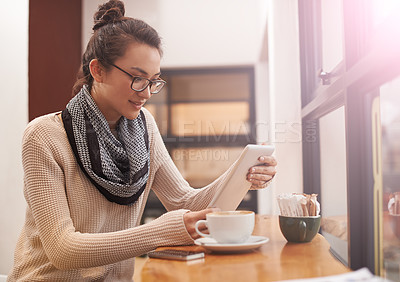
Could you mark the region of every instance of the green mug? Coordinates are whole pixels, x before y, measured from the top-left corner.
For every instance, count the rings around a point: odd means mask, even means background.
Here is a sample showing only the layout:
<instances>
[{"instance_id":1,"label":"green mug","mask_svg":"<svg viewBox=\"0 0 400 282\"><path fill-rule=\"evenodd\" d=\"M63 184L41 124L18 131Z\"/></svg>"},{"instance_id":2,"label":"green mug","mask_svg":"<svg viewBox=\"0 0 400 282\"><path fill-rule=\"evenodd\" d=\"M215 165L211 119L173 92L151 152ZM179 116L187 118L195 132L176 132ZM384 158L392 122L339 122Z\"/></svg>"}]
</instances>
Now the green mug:
<instances>
[{"instance_id":1,"label":"green mug","mask_svg":"<svg viewBox=\"0 0 400 282\"><path fill-rule=\"evenodd\" d=\"M297 243L306 242L310 242L315 236L318 232L320 227L321 216L297 217L279 216L279 217L279 223L281 232L288 242L299 242Z\"/></svg>"}]
</instances>

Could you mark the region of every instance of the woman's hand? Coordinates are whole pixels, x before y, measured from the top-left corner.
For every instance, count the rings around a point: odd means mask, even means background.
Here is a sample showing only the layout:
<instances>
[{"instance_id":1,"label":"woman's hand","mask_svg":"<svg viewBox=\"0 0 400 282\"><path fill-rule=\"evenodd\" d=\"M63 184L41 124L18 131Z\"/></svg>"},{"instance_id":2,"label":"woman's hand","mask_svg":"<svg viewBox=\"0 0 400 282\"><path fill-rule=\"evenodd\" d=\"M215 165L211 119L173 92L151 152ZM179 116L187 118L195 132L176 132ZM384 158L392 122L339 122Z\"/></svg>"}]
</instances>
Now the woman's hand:
<instances>
[{"instance_id":1,"label":"woman's hand","mask_svg":"<svg viewBox=\"0 0 400 282\"><path fill-rule=\"evenodd\" d=\"M262 156L258 159L261 163L261 164L254 166L249 169L249 173L247 175L247 180L252 183L251 189L261 189L266 187L269 181L271 181L274 176L275 176L276 172L276 168L277 162L273 156Z\"/></svg>"},{"instance_id":2,"label":"woman's hand","mask_svg":"<svg viewBox=\"0 0 400 282\"><path fill-rule=\"evenodd\" d=\"M197 239L201 237L196 231L195 229L195 225L197 221L202 219L205 220L206 218L206 214L209 213L214 212L220 210L218 209L213 208L209 208L199 211L190 211L184 214L183 218L186 229L188 233L189 233L193 240ZM203 224L202 223L199 227L200 231L207 234L209 232L208 231L207 227Z\"/></svg>"}]
</instances>

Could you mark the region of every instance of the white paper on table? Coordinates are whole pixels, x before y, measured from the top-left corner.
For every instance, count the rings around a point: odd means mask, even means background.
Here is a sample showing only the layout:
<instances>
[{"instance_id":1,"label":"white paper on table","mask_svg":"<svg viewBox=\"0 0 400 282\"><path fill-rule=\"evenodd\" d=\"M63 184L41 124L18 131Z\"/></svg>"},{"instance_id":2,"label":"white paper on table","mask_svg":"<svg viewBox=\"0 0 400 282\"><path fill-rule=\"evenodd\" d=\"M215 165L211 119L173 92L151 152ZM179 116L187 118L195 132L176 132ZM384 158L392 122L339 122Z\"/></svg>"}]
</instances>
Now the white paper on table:
<instances>
[{"instance_id":1,"label":"white paper on table","mask_svg":"<svg viewBox=\"0 0 400 282\"><path fill-rule=\"evenodd\" d=\"M285 281L296 282L303 282L307 281L316 282L341 282L348 281L346 282L353 281L351 282L358 281L364 281L381 282L385 281L386 282L391 281L378 276L374 276L368 269L364 267L356 271L348 272L348 273L330 276L313 278L299 279L283 280L283 282Z\"/></svg>"}]
</instances>

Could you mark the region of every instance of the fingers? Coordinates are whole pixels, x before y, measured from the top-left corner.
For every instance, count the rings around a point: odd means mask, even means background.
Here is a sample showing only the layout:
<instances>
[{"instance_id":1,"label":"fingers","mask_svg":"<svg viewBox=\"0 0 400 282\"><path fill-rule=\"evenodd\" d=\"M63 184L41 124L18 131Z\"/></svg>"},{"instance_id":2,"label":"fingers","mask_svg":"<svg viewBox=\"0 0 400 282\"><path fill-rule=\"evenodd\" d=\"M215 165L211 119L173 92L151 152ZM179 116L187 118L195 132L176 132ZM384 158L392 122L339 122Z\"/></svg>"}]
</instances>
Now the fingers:
<instances>
[{"instance_id":1,"label":"fingers","mask_svg":"<svg viewBox=\"0 0 400 282\"><path fill-rule=\"evenodd\" d=\"M268 182L265 183L261 185L252 184L250 188L250 190L258 190L266 188L268 186Z\"/></svg>"},{"instance_id":2,"label":"fingers","mask_svg":"<svg viewBox=\"0 0 400 282\"><path fill-rule=\"evenodd\" d=\"M201 219L205 219L205 215L204 217L197 217L201 214L198 212L194 212L188 211L190 212L185 213L183 217L185 226L187 231L192 238L193 239L197 239L199 236L196 231L195 229L195 225L197 221Z\"/></svg>"},{"instance_id":3,"label":"fingers","mask_svg":"<svg viewBox=\"0 0 400 282\"><path fill-rule=\"evenodd\" d=\"M272 156L262 156L258 159L261 163L272 166L276 166L277 164L277 163L276 159Z\"/></svg>"},{"instance_id":4,"label":"fingers","mask_svg":"<svg viewBox=\"0 0 400 282\"><path fill-rule=\"evenodd\" d=\"M206 214L212 212L216 211L219 209L212 208L208 208L200 211L190 211L184 214L183 218L185 226L187 231L193 239L201 238L200 237L200 235L196 232L195 227L196 222L202 219L206 219ZM204 224L200 224L199 226L199 230L205 233L208 233L207 228Z\"/></svg>"},{"instance_id":5,"label":"fingers","mask_svg":"<svg viewBox=\"0 0 400 282\"><path fill-rule=\"evenodd\" d=\"M263 174L274 175L276 174L276 170L275 166L267 166L262 165L258 166L254 166L249 169L249 174Z\"/></svg>"},{"instance_id":6,"label":"fingers","mask_svg":"<svg viewBox=\"0 0 400 282\"><path fill-rule=\"evenodd\" d=\"M205 224L201 224L198 226L198 230L203 233L208 234L209 234L209 232L207 226ZM195 234L193 234L190 236L194 239L197 239L201 237L201 235L196 232L196 231L195 229Z\"/></svg>"},{"instance_id":7,"label":"fingers","mask_svg":"<svg viewBox=\"0 0 400 282\"><path fill-rule=\"evenodd\" d=\"M267 182L271 181L275 175L275 173L273 174L248 174L247 177L247 181L251 182L251 183L259 185Z\"/></svg>"},{"instance_id":8,"label":"fingers","mask_svg":"<svg viewBox=\"0 0 400 282\"><path fill-rule=\"evenodd\" d=\"M269 183L273 178L273 176L264 176L263 178L268 180L263 180L253 179L249 180L252 184L250 188L251 189L261 189L266 188Z\"/></svg>"},{"instance_id":9,"label":"fingers","mask_svg":"<svg viewBox=\"0 0 400 282\"><path fill-rule=\"evenodd\" d=\"M257 167L252 167L247 175L247 180L253 183L253 181L254 180L259 181L263 181L263 182L271 180L275 175L276 174L276 170L275 167L270 167L261 166ZM256 182L254 182L254 183L258 183Z\"/></svg>"},{"instance_id":10,"label":"fingers","mask_svg":"<svg viewBox=\"0 0 400 282\"><path fill-rule=\"evenodd\" d=\"M249 174L247 178L247 180L253 184L260 185L265 183L271 180L274 176L275 175L261 175L263 174L255 175Z\"/></svg>"},{"instance_id":11,"label":"fingers","mask_svg":"<svg viewBox=\"0 0 400 282\"><path fill-rule=\"evenodd\" d=\"M254 176L251 176L255 178L249 178L249 176L248 175L247 179L252 184L251 189L261 189L267 187L268 183L273 179L274 175L258 175Z\"/></svg>"},{"instance_id":12,"label":"fingers","mask_svg":"<svg viewBox=\"0 0 400 282\"><path fill-rule=\"evenodd\" d=\"M271 180L275 175L276 174L276 170L275 166L277 165L277 162L273 156L262 156L258 159L261 163L260 165L254 166L249 169L249 173L247 175L247 180L251 182L253 186L251 187L254 188L261 188L265 187L267 182Z\"/></svg>"}]
</instances>

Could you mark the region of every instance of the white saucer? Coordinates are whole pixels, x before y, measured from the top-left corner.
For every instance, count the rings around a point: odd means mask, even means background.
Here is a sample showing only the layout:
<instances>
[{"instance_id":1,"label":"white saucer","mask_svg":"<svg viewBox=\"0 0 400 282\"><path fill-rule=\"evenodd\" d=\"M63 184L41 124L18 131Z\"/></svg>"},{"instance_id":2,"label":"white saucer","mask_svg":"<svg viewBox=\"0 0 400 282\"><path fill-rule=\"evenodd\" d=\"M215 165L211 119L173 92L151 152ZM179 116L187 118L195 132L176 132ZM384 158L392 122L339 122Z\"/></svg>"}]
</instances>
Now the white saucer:
<instances>
[{"instance_id":1,"label":"white saucer","mask_svg":"<svg viewBox=\"0 0 400 282\"><path fill-rule=\"evenodd\" d=\"M217 252L240 252L247 251L258 248L259 247L263 244L267 243L269 240L269 238L262 236L251 236L246 242L237 244L222 244L218 243L215 239L211 238L200 238L196 240L195 239L195 244L203 247L206 249Z\"/></svg>"}]
</instances>

